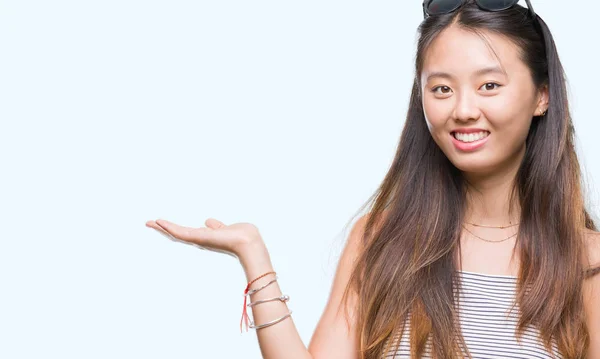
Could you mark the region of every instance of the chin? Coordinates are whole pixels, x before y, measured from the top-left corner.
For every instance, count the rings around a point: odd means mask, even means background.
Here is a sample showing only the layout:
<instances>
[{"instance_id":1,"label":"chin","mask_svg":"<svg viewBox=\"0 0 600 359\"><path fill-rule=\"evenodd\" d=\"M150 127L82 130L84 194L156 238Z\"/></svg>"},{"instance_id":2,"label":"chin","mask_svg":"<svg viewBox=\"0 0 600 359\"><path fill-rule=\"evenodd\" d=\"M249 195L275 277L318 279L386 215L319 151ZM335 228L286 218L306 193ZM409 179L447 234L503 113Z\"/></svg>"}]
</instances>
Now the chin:
<instances>
[{"instance_id":1,"label":"chin","mask_svg":"<svg viewBox=\"0 0 600 359\"><path fill-rule=\"evenodd\" d=\"M478 156L476 157L471 157L461 158L449 157L450 162L459 170L466 173L483 174L491 173L495 167L491 159L487 158L484 156Z\"/></svg>"}]
</instances>

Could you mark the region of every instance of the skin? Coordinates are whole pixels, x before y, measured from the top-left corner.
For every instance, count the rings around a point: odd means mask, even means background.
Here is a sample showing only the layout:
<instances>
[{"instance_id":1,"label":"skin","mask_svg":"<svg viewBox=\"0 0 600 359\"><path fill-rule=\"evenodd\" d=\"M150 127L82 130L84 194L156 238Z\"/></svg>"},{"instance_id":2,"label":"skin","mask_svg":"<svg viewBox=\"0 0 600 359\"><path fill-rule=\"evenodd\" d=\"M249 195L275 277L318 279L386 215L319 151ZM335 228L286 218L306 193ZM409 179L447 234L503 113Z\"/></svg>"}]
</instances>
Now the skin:
<instances>
[{"instance_id":1,"label":"skin","mask_svg":"<svg viewBox=\"0 0 600 359\"><path fill-rule=\"evenodd\" d=\"M428 128L434 140L453 164L462 171L469 184L467 222L492 226L499 226L518 223L519 208L509 217L508 199L509 191L525 152L525 141L534 116L542 113L548 106L548 87L536 88L528 68L520 58L518 47L505 37L489 32L482 32L483 38L477 34L452 25L441 33L426 52L421 78L422 101ZM463 270L504 275L516 275L518 271L518 258L510 261L516 237L498 243L491 243L480 240L475 235L494 241L506 238L516 233L518 226L503 229L466 226L473 234L465 232L461 241ZM462 151L453 144L451 132L466 128L478 128L489 131L489 138L483 146L473 151Z\"/></svg>"},{"instance_id":2,"label":"skin","mask_svg":"<svg viewBox=\"0 0 600 359\"><path fill-rule=\"evenodd\" d=\"M422 102L428 128L434 140L452 163L461 171L469 184L467 222L492 226L501 226L518 223L519 208L509 212L509 191L525 152L525 141L534 116L540 116L548 107L548 87L536 88L528 68L520 58L518 47L507 38L487 31L482 32L485 41L478 35L453 25L443 31L430 47L425 57L421 80ZM491 243L479 239L474 235L491 240L501 240L517 232L518 227L502 228L482 228L466 224L471 233L463 231L460 256L463 270L482 273L518 276L519 256L512 256L515 243L515 237L501 242ZM586 318L591 341L587 357L600 359L600 274L584 283L584 295ZM452 141L451 132L461 128L480 128L490 132L488 141L476 150L467 152L456 148ZM587 230L588 265L600 265L600 234ZM489 68L498 69L493 71L480 71Z\"/></svg>"},{"instance_id":3,"label":"skin","mask_svg":"<svg viewBox=\"0 0 600 359\"><path fill-rule=\"evenodd\" d=\"M428 49L421 77L422 102L428 127L433 138L452 163L463 172L470 185L467 216L468 222L499 226L518 222L519 208L511 213L508 209L508 190L525 152L525 140L534 115L540 115L548 106L548 88L535 88L528 69L519 57L517 47L507 39L490 33L483 33L494 52L485 43L481 37L452 25L444 31ZM351 296L348 319L343 314L340 302L355 260L362 250L361 241L367 219L364 215L354 224L337 267L328 301L307 349L302 342L292 320L284 320L279 324L256 331L263 357L267 359L284 357L307 359L342 358L356 359L358 346L353 311L355 298ZM268 252L257 228L253 224L241 223L227 225L210 217L202 228L186 227L161 219L148 221L146 225L171 239L238 258L249 281L273 269ZM511 261L515 238L498 243L485 242L466 232L461 239L462 270L492 274L518 275L518 259ZM592 344L588 353L589 358L600 358L600 274L585 284L586 317ZM491 133L486 145L474 152L463 152L454 147L450 134L454 129L468 127L483 128ZM271 304L254 307L253 314L257 322L264 322L288 312L284 303ZM517 227L503 229L470 227L473 233L486 239L498 240L515 233ZM600 264L600 236L590 231L590 263ZM260 292L267 298L283 294L275 284ZM489 72L478 74L479 69L498 67L504 72ZM266 284L273 277L264 277L250 288ZM447 74L440 77L439 71Z\"/></svg>"}]
</instances>

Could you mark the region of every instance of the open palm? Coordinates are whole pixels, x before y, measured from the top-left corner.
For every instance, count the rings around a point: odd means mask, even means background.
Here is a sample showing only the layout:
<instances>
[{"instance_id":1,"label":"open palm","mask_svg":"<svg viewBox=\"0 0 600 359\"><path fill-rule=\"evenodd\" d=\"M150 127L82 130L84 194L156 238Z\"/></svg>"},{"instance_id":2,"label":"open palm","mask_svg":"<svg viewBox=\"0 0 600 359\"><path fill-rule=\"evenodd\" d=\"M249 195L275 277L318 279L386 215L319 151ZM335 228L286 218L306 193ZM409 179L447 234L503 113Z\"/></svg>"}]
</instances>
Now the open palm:
<instances>
[{"instance_id":1,"label":"open palm","mask_svg":"<svg viewBox=\"0 0 600 359\"><path fill-rule=\"evenodd\" d=\"M162 219L146 221L146 226L154 229L168 238L172 240L196 246L198 248L226 254L236 258L239 258L239 252L243 246L260 237L260 235L257 227L249 223L238 223L230 225L226 225L219 221L213 218L209 218L205 222L206 227L195 228L182 226Z\"/></svg>"}]
</instances>

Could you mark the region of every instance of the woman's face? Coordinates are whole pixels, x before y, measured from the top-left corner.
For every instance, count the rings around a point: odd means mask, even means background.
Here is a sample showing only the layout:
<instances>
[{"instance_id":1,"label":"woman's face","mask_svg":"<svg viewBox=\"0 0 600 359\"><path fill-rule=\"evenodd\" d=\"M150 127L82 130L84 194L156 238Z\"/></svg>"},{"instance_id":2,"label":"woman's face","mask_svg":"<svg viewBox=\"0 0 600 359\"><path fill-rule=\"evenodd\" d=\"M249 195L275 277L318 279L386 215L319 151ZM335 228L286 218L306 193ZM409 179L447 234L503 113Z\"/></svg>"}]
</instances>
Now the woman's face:
<instances>
[{"instance_id":1,"label":"woman's face","mask_svg":"<svg viewBox=\"0 0 600 359\"><path fill-rule=\"evenodd\" d=\"M547 89L538 91L535 87L529 70L519 57L518 47L505 37L486 31L482 32L488 43L478 35L451 25L441 33L430 46L425 55L421 80L422 103L428 127L434 140L453 164L462 171L479 174L489 174L502 169L518 167L525 152L525 142L533 117L541 114L547 107Z\"/></svg>"}]
</instances>

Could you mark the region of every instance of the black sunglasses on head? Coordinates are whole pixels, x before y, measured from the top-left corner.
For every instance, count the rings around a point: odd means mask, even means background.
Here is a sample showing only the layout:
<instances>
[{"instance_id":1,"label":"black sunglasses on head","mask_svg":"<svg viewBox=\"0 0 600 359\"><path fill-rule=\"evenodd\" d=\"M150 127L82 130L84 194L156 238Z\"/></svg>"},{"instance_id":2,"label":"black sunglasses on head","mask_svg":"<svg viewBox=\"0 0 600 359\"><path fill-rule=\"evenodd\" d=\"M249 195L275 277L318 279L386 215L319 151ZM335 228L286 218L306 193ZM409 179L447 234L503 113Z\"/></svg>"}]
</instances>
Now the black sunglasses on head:
<instances>
[{"instance_id":1,"label":"black sunglasses on head","mask_svg":"<svg viewBox=\"0 0 600 359\"><path fill-rule=\"evenodd\" d=\"M466 0L424 0L423 5L424 17L426 18L429 16L451 13L460 7ZM475 0L476 3L481 9L489 11L500 11L508 9L517 4L519 0ZM537 23L537 17L531 5L530 0L526 0L527 5L530 13L535 22Z\"/></svg>"}]
</instances>

